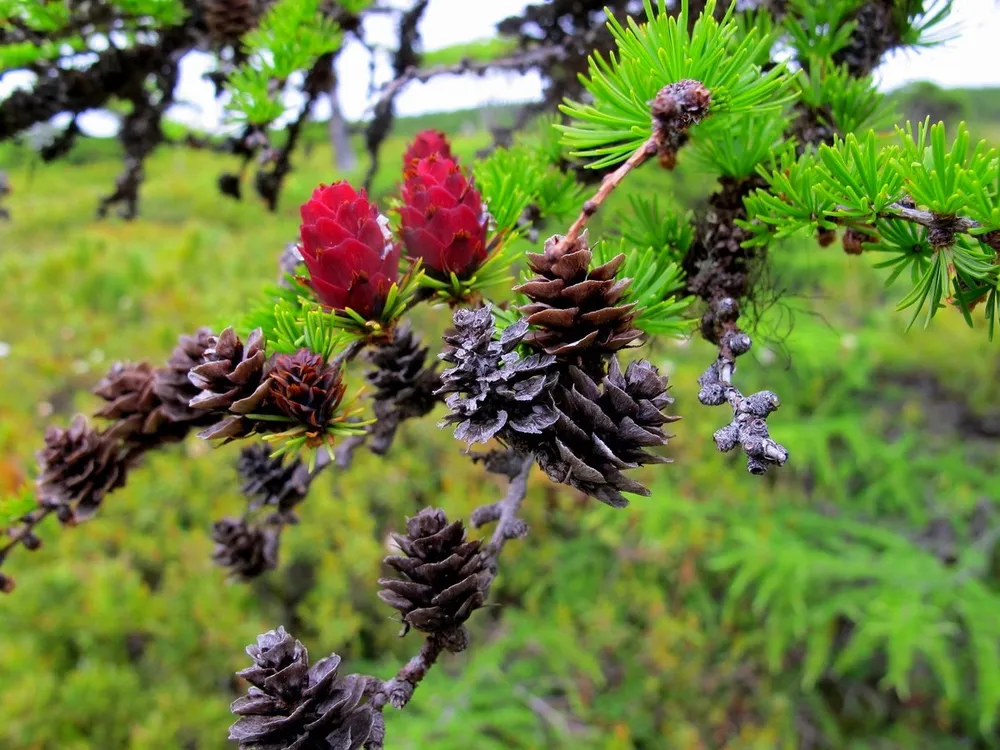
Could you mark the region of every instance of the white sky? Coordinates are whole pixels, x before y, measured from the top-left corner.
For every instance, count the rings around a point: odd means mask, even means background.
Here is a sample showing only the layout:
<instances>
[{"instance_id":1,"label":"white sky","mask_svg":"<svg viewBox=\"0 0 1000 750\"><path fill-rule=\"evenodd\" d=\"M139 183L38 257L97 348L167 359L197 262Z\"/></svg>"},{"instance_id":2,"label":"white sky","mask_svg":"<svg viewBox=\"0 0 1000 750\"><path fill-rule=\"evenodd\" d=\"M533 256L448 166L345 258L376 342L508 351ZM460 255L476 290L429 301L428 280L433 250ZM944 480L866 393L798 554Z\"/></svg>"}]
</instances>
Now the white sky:
<instances>
[{"instance_id":1,"label":"white sky","mask_svg":"<svg viewBox=\"0 0 1000 750\"><path fill-rule=\"evenodd\" d=\"M935 48L893 54L876 74L885 91L914 80L931 80L944 87L1000 85L1000 4L993 0L955 0L951 23L958 33L954 40ZM402 115L531 100L541 94L541 82L538 76L506 73L477 77L442 77L423 84L411 84L397 99L397 111ZM521 0L431 0L420 27L426 50L431 50L492 35L497 21L520 11L527 2ZM200 77L208 69L209 57L193 52L182 61L178 101L169 116L205 130L217 130L222 122L222 105L213 99L213 86ZM348 119L362 117L371 103L368 97L368 53L356 42L349 42L337 60L341 88L341 104ZM392 48L395 38L394 17L378 15L367 19L365 26L368 41L377 47ZM111 134L114 122L96 112L80 117L80 126L94 135ZM19 74L7 76L0 84L0 98L15 85L23 85L26 79ZM377 69L380 83L391 78L388 53L382 52ZM325 101L315 111L314 116L323 120L329 111ZM387 4L408 8L411 0L393 0Z\"/></svg>"}]
</instances>

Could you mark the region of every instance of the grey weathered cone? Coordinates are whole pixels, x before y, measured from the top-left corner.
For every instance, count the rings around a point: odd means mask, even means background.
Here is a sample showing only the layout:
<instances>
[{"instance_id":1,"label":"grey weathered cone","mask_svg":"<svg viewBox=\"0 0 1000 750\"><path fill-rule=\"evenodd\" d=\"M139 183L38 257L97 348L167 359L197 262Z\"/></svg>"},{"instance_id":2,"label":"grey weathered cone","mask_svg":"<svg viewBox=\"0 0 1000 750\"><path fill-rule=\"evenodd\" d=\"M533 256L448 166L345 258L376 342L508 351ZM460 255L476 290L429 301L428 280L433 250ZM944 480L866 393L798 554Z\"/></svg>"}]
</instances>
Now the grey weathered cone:
<instances>
[{"instance_id":1,"label":"grey weathered cone","mask_svg":"<svg viewBox=\"0 0 1000 750\"><path fill-rule=\"evenodd\" d=\"M342 660L335 653L310 666L306 648L281 627L257 637L257 643L245 649L255 663L236 674L251 684L247 695L236 700L231 707L232 712L240 717L230 728L229 739L237 741L241 750L360 750L371 738L380 718L368 704L362 702L371 683L370 677L354 674L341 677L337 674Z\"/></svg>"},{"instance_id":2,"label":"grey weathered cone","mask_svg":"<svg viewBox=\"0 0 1000 750\"><path fill-rule=\"evenodd\" d=\"M277 566L279 535L279 528L273 524L262 528L239 519L225 518L215 523L212 532L212 538L216 545L212 555L215 563L230 570L233 574L243 580L250 580Z\"/></svg>"},{"instance_id":3,"label":"grey weathered cone","mask_svg":"<svg viewBox=\"0 0 1000 750\"><path fill-rule=\"evenodd\" d=\"M523 318L504 330L499 340L494 340L495 319L489 306L477 309L458 309L454 315L455 328L443 337L450 346L440 357L455 366L442 373L439 394L446 394L445 402L451 412L441 424L456 424L455 437L470 444L486 442L495 437L520 446L532 443L557 421L557 414L552 403L552 390L557 380L556 357L550 354L535 354L522 358L515 349L528 335L528 323Z\"/></svg>"},{"instance_id":4,"label":"grey weathered cone","mask_svg":"<svg viewBox=\"0 0 1000 750\"><path fill-rule=\"evenodd\" d=\"M263 443L244 447L237 462L237 470L243 480L242 491L248 498L250 510L256 510L266 506L274 508L280 512L286 513L303 500L308 492L308 482L302 461L298 460L285 460L282 456L272 457L270 448Z\"/></svg>"},{"instance_id":5,"label":"grey weathered cone","mask_svg":"<svg viewBox=\"0 0 1000 750\"><path fill-rule=\"evenodd\" d=\"M39 503L44 507L56 509L59 520L64 523L83 521L93 516L108 493L124 485L130 460L120 440L109 433L102 433L93 428L82 415L78 415L68 428L49 427L45 435L45 447L36 453L39 471L37 482Z\"/></svg>"},{"instance_id":6,"label":"grey weathered cone","mask_svg":"<svg viewBox=\"0 0 1000 750\"><path fill-rule=\"evenodd\" d=\"M616 357L611 360L608 374L600 384L577 368L571 366L555 391L559 417L554 429L555 436L535 450L538 463L552 480L568 484L614 507L625 507L628 503L622 492L649 496L649 490L640 483L626 476L624 471L646 464L667 463L670 459L649 452L648 448L666 445L668 436L663 429L663 425L680 419L662 412L674 400L667 395L668 379L657 372L656 368L646 361L632 362L623 374Z\"/></svg>"},{"instance_id":7,"label":"grey weathered cone","mask_svg":"<svg viewBox=\"0 0 1000 750\"><path fill-rule=\"evenodd\" d=\"M188 375L190 382L201 391L190 402L190 408L212 412L218 415L219 421L201 432L199 436L206 439L232 439L245 436L252 430L252 424L242 416L251 412L262 404L268 393L270 381L265 375L265 342L260 328L250 333L245 346L232 328L226 328L205 351L202 363L192 368Z\"/></svg>"},{"instance_id":8,"label":"grey weathered cone","mask_svg":"<svg viewBox=\"0 0 1000 750\"><path fill-rule=\"evenodd\" d=\"M466 541L464 527L461 521L449 523L443 511L426 507L407 522L407 534L393 534L393 539L405 555L385 557L384 564L401 574L403 578L383 578L378 581L385 588L378 593L380 598L401 613L404 626L401 635L406 633L411 627L426 633L452 635L484 601L488 577L480 551L480 541ZM463 643L463 638L451 638L451 642Z\"/></svg>"},{"instance_id":9,"label":"grey weathered cone","mask_svg":"<svg viewBox=\"0 0 1000 750\"><path fill-rule=\"evenodd\" d=\"M528 265L538 276L514 288L531 299L531 303L520 308L528 323L536 329L526 334L525 342L538 349L584 367L590 374L603 374L602 358L631 344L643 334L633 324L636 304L621 302L631 283L630 279L617 279L616 275L626 257L620 254L607 263L591 269L592 256L585 231L564 253L558 250L562 236L556 235L546 241L543 254L527 254Z\"/></svg>"},{"instance_id":10,"label":"grey weathered cone","mask_svg":"<svg viewBox=\"0 0 1000 750\"><path fill-rule=\"evenodd\" d=\"M190 382L189 375L192 368L201 364L206 351L215 341L215 336L209 328L202 327L193 334L181 336L165 366L155 371L153 390L162 403L161 410L167 418L174 422L190 422L198 424L210 423L213 418L203 410L192 409L189 404L202 390Z\"/></svg>"},{"instance_id":11,"label":"grey weathered cone","mask_svg":"<svg viewBox=\"0 0 1000 750\"><path fill-rule=\"evenodd\" d=\"M439 400L435 393L441 384L440 377L435 368L426 366L428 348L423 346L407 324L396 328L391 341L372 350L368 357L373 367L365 376L376 389L372 397L376 422L370 429L371 438L369 444L370 450L379 455L387 454L400 423L407 419L422 417L431 411Z\"/></svg>"}]
</instances>

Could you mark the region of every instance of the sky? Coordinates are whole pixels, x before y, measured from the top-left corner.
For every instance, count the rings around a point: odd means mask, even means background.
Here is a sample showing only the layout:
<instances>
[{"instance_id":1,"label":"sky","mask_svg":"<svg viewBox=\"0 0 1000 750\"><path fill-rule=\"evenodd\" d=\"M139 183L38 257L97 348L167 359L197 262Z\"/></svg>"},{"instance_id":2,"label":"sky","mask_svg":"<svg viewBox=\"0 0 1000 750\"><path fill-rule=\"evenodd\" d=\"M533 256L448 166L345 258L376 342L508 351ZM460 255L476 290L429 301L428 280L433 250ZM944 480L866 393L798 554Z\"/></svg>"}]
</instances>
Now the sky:
<instances>
[{"instance_id":1,"label":"sky","mask_svg":"<svg viewBox=\"0 0 1000 750\"><path fill-rule=\"evenodd\" d=\"M930 80L944 87L1000 85L1000 3L995 0L956 0L950 25L955 32L954 40L930 49L894 53L875 74L880 86L887 91L914 80ZM397 99L397 112L403 115L525 101L539 97L543 85L537 74L494 73L486 76L440 77L425 84L411 83ZM425 49L431 50L491 36L498 21L521 10L526 4L525 0L431 0L420 26ZM224 127L223 105L214 99L212 85L201 78L211 65L207 55L192 52L182 61L178 100L168 116L201 129L214 131ZM346 44L337 61L342 109L349 120L363 117L372 103L368 95L369 56L366 50L353 39ZM395 44L394 17L378 15L366 19L365 28L368 43L391 50ZM93 112L79 119L82 129L93 135L108 135L114 132L115 122L105 115ZM14 73L0 82L0 97L5 96L13 85L24 85L29 79ZM380 83L392 78L387 52L378 56L377 73ZM314 111L315 118L324 119L330 111L325 100ZM410 0L391 0L381 4L408 8Z\"/></svg>"}]
</instances>

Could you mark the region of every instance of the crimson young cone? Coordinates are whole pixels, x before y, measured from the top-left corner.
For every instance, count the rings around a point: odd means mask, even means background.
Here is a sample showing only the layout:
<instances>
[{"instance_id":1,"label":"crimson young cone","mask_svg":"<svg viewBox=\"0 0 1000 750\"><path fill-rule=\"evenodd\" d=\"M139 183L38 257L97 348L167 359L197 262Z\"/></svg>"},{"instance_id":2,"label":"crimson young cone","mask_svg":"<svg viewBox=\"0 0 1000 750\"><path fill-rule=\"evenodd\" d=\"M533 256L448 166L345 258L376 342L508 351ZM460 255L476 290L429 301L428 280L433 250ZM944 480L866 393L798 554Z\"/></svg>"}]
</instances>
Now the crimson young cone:
<instances>
[{"instance_id":1,"label":"crimson young cone","mask_svg":"<svg viewBox=\"0 0 1000 750\"><path fill-rule=\"evenodd\" d=\"M409 256L422 259L428 274L445 278L452 273L465 278L482 265L487 256L486 237L488 216L484 210L481 195L452 159L432 155L409 166L405 173L406 181L402 189L403 205L400 210L403 240Z\"/></svg>"},{"instance_id":2,"label":"crimson young cone","mask_svg":"<svg viewBox=\"0 0 1000 750\"><path fill-rule=\"evenodd\" d=\"M392 284L397 281L400 249L393 243L387 220L368 199L364 190L358 193L345 181L328 186L320 186L301 208L302 224L300 230L302 256L310 277L303 280L316 294L321 303L336 310L350 308L363 317L372 318L380 314Z\"/></svg>"}]
</instances>

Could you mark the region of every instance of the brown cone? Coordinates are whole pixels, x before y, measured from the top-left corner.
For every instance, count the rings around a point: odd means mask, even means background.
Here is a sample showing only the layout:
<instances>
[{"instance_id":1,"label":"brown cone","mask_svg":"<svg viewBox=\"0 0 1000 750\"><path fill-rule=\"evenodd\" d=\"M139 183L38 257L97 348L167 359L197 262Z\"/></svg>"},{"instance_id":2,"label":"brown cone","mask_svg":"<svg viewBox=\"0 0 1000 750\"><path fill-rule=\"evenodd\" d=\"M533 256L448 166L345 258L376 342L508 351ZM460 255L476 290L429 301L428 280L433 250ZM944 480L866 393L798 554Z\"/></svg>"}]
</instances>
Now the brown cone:
<instances>
[{"instance_id":1,"label":"brown cone","mask_svg":"<svg viewBox=\"0 0 1000 750\"><path fill-rule=\"evenodd\" d=\"M255 525L248 525L245 521L232 518L226 518L215 523L212 532L212 538L216 545L213 554L213 560L219 565L225 567L242 580L250 580L277 566L279 532L277 527L269 526L262 529Z\"/></svg>"},{"instance_id":2,"label":"brown cone","mask_svg":"<svg viewBox=\"0 0 1000 750\"><path fill-rule=\"evenodd\" d=\"M480 541L465 542L465 530L461 520L449 524L444 511L426 508L408 521L406 535L394 534L393 538L405 555L385 557L384 563L403 575L405 580L389 578L380 579L379 584L385 587L378 595L381 599L401 612L404 624L403 635L412 627L426 633L445 633L453 631L464 623L475 609L483 605L487 576L479 551Z\"/></svg>"},{"instance_id":3,"label":"brown cone","mask_svg":"<svg viewBox=\"0 0 1000 750\"><path fill-rule=\"evenodd\" d=\"M78 415L68 429L50 427L45 434L45 447L36 454L39 468L37 484L39 501L43 507L55 508L60 521L67 523L86 520L93 516L106 494L124 485L129 464L127 452L117 438L108 433L101 433L92 427L82 415Z\"/></svg>"},{"instance_id":4,"label":"brown cone","mask_svg":"<svg viewBox=\"0 0 1000 750\"><path fill-rule=\"evenodd\" d=\"M193 409L188 404L202 391L188 379L191 369L201 364L207 349L215 344L215 337L210 329L203 327L191 335L181 336L165 367L155 370L153 390L162 404L162 413L173 422L207 423L205 410Z\"/></svg>"},{"instance_id":5,"label":"brown cone","mask_svg":"<svg viewBox=\"0 0 1000 750\"><path fill-rule=\"evenodd\" d=\"M370 678L357 674L339 676L340 656L332 654L310 666L307 649L282 628L258 636L257 643L245 649L255 663L236 674L251 685L246 696L238 698L231 706L232 712L240 717L230 728L229 739L236 741L240 750L353 750L380 747L384 729L381 717L364 698L371 683Z\"/></svg>"},{"instance_id":6,"label":"brown cone","mask_svg":"<svg viewBox=\"0 0 1000 750\"><path fill-rule=\"evenodd\" d=\"M280 354L275 356L269 370L270 390L267 402L292 420L312 430L322 431L330 424L346 389L340 369L325 363L322 356L307 349L302 349L293 354Z\"/></svg>"},{"instance_id":7,"label":"brown cone","mask_svg":"<svg viewBox=\"0 0 1000 750\"><path fill-rule=\"evenodd\" d=\"M223 419L199 434L201 438L229 440L245 436L253 430L253 424L241 416L252 412L262 404L269 390L270 381L264 377L265 345L261 330L257 329L250 333L245 346L232 328L226 328L205 352L202 364L191 369L188 380L201 391L190 402L191 408L214 412Z\"/></svg>"},{"instance_id":8,"label":"brown cone","mask_svg":"<svg viewBox=\"0 0 1000 750\"><path fill-rule=\"evenodd\" d=\"M531 303L519 309L530 325L536 328L525 336L525 342L547 353L556 355L584 365L589 373L602 370L593 366L602 356L614 353L636 341L643 333L633 325L636 305L620 303L632 280L616 279L615 275L625 259L623 253L598 268L590 269L592 255L584 232L564 254L555 254L562 236L557 235L547 240L544 254L527 254L528 264L539 275L514 289L529 297Z\"/></svg>"},{"instance_id":9,"label":"brown cone","mask_svg":"<svg viewBox=\"0 0 1000 750\"><path fill-rule=\"evenodd\" d=\"M174 422L167 415L160 400L154 391L156 373L148 363L115 363L93 392L107 402L103 408L95 412L95 416L114 421L109 433L131 446L144 449L182 440L189 430L191 422Z\"/></svg>"}]
</instances>

